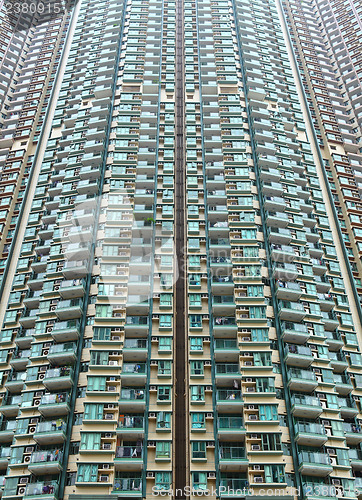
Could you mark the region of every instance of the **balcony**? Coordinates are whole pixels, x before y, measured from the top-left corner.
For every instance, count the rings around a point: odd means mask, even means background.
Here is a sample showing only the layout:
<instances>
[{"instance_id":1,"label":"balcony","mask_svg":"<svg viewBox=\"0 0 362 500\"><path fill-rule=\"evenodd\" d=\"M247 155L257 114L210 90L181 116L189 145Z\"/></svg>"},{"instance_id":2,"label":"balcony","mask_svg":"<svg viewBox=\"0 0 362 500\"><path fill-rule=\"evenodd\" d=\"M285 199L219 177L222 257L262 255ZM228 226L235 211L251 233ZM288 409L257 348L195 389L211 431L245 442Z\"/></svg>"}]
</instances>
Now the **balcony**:
<instances>
[{"instance_id":1,"label":"balcony","mask_svg":"<svg viewBox=\"0 0 362 500\"><path fill-rule=\"evenodd\" d=\"M145 384L147 376L146 371L146 363L123 363L122 367L121 378L123 384L130 385L135 385L137 386Z\"/></svg>"},{"instance_id":2,"label":"balcony","mask_svg":"<svg viewBox=\"0 0 362 500\"><path fill-rule=\"evenodd\" d=\"M286 301L283 300L278 303L279 316L281 320L290 321L294 321L299 322L305 317L306 313L305 309L301 303Z\"/></svg>"},{"instance_id":3,"label":"balcony","mask_svg":"<svg viewBox=\"0 0 362 500\"><path fill-rule=\"evenodd\" d=\"M66 437L66 422L60 419L52 421L39 422L36 427L33 437L36 443L41 444L49 445L50 444L59 444L64 442Z\"/></svg>"},{"instance_id":4,"label":"balcony","mask_svg":"<svg viewBox=\"0 0 362 500\"><path fill-rule=\"evenodd\" d=\"M293 282L277 280L276 285L277 297L279 300L296 301L301 297L302 293L299 283Z\"/></svg>"},{"instance_id":5,"label":"balcony","mask_svg":"<svg viewBox=\"0 0 362 500\"><path fill-rule=\"evenodd\" d=\"M326 453L312 452L302 451L298 453L299 465L299 473L310 476L327 477L333 470L329 457Z\"/></svg>"},{"instance_id":6,"label":"balcony","mask_svg":"<svg viewBox=\"0 0 362 500\"><path fill-rule=\"evenodd\" d=\"M301 394L293 394L291 398L292 408L292 413L294 417L301 417L313 419L318 417L322 413L323 409L320 401L318 397Z\"/></svg>"},{"instance_id":7,"label":"balcony","mask_svg":"<svg viewBox=\"0 0 362 500\"><path fill-rule=\"evenodd\" d=\"M65 300L58 302L57 309L56 307L55 313L58 319L63 320L69 320L77 318L80 318L82 314L83 302L81 299L68 299L70 300Z\"/></svg>"},{"instance_id":8,"label":"balcony","mask_svg":"<svg viewBox=\"0 0 362 500\"><path fill-rule=\"evenodd\" d=\"M300 445L320 447L327 441L328 437L324 428L321 424L317 423L303 422L295 422L295 441Z\"/></svg>"},{"instance_id":9,"label":"balcony","mask_svg":"<svg viewBox=\"0 0 362 500\"><path fill-rule=\"evenodd\" d=\"M69 414L70 409L69 404L69 393L65 393L48 394L44 394L41 398L38 408L40 414L45 417L55 417Z\"/></svg>"},{"instance_id":10,"label":"balcony","mask_svg":"<svg viewBox=\"0 0 362 500\"><path fill-rule=\"evenodd\" d=\"M150 303L150 299L148 295L132 295L128 292L126 308L127 310L127 314L141 314L145 315L148 314L149 310Z\"/></svg>"},{"instance_id":11,"label":"balcony","mask_svg":"<svg viewBox=\"0 0 362 500\"><path fill-rule=\"evenodd\" d=\"M291 242L292 238L292 235L290 230L286 228L278 227L271 227L268 232L269 238L269 242L271 243L283 245L287 245Z\"/></svg>"},{"instance_id":12,"label":"balcony","mask_svg":"<svg viewBox=\"0 0 362 500\"><path fill-rule=\"evenodd\" d=\"M114 462L116 470L142 470L143 466L143 446L135 444L134 446L117 446L116 451Z\"/></svg>"},{"instance_id":13,"label":"balcony","mask_svg":"<svg viewBox=\"0 0 362 500\"><path fill-rule=\"evenodd\" d=\"M6 469L9 463L9 461L11 453L11 448L9 447L1 447L0 450L0 468L3 469L5 468Z\"/></svg>"},{"instance_id":14,"label":"balcony","mask_svg":"<svg viewBox=\"0 0 362 500\"><path fill-rule=\"evenodd\" d=\"M285 355L284 360L287 365L299 367L309 367L312 363L314 359L311 349L307 346L303 346L291 344L285 346L284 351Z\"/></svg>"},{"instance_id":15,"label":"balcony","mask_svg":"<svg viewBox=\"0 0 362 500\"><path fill-rule=\"evenodd\" d=\"M220 415L217 420L218 438L221 439L226 439L239 440L244 439L245 434L246 430L244 426L243 419L242 417L237 415L235 416L224 416Z\"/></svg>"},{"instance_id":16,"label":"balcony","mask_svg":"<svg viewBox=\"0 0 362 500\"><path fill-rule=\"evenodd\" d=\"M287 263L278 263L274 265L273 272L273 277L276 279L282 281L280 282L287 281L294 281L297 277L299 273L297 268L294 264L286 262Z\"/></svg>"},{"instance_id":17,"label":"balcony","mask_svg":"<svg viewBox=\"0 0 362 500\"><path fill-rule=\"evenodd\" d=\"M122 436L124 440L128 438L137 439L143 439L144 435L144 415L125 415L120 417L116 431L118 435Z\"/></svg>"},{"instance_id":18,"label":"balcony","mask_svg":"<svg viewBox=\"0 0 362 500\"><path fill-rule=\"evenodd\" d=\"M19 408L21 403L22 403L22 396L20 395L15 395L17 396L6 397L2 400L0 408L0 412L3 416L8 417L14 417L18 415Z\"/></svg>"},{"instance_id":19,"label":"balcony","mask_svg":"<svg viewBox=\"0 0 362 500\"><path fill-rule=\"evenodd\" d=\"M236 338L226 339L221 339L217 338L219 339L215 339L214 348L214 355L216 361L238 361L240 353Z\"/></svg>"},{"instance_id":20,"label":"balcony","mask_svg":"<svg viewBox=\"0 0 362 500\"><path fill-rule=\"evenodd\" d=\"M315 374L313 371L305 370L297 368L290 368L288 371L288 386L290 390L293 390L305 392L311 392L318 386L318 382Z\"/></svg>"},{"instance_id":21,"label":"balcony","mask_svg":"<svg viewBox=\"0 0 362 500\"><path fill-rule=\"evenodd\" d=\"M218 275L216 276L212 276L211 282L212 292L214 294L228 294L233 291L234 285L233 279L232 275L228 275L222 276Z\"/></svg>"},{"instance_id":22,"label":"balcony","mask_svg":"<svg viewBox=\"0 0 362 500\"><path fill-rule=\"evenodd\" d=\"M70 389L73 384L73 369L66 367L60 367L58 368L48 369L45 374L43 381L44 386L49 390L66 389Z\"/></svg>"},{"instance_id":23,"label":"balcony","mask_svg":"<svg viewBox=\"0 0 362 500\"><path fill-rule=\"evenodd\" d=\"M335 373L341 373L345 371L348 367L348 362L343 352L341 351L337 351L339 352L329 352L329 356L331 365Z\"/></svg>"},{"instance_id":24,"label":"balcony","mask_svg":"<svg viewBox=\"0 0 362 500\"><path fill-rule=\"evenodd\" d=\"M143 336L147 335L149 328L149 320L148 316L126 316L126 321L124 326L126 335L129 333L138 333L142 336Z\"/></svg>"},{"instance_id":25,"label":"balcony","mask_svg":"<svg viewBox=\"0 0 362 500\"><path fill-rule=\"evenodd\" d=\"M290 322L283 322L281 325L282 332L282 336L283 340L287 342L291 342L297 344L303 344L309 339L310 335L306 325Z\"/></svg>"},{"instance_id":26,"label":"balcony","mask_svg":"<svg viewBox=\"0 0 362 500\"><path fill-rule=\"evenodd\" d=\"M5 421L2 421L0 427L0 443L11 443L13 439L15 431L17 425L17 421L15 420L9 420Z\"/></svg>"},{"instance_id":27,"label":"balcony","mask_svg":"<svg viewBox=\"0 0 362 500\"><path fill-rule=\"evenodd\" d=\"M35 475L56 474L62 471L62 462L63 454L61 450L57 449L48 450L36 451L32 453L30 461L28 465L28 470Z\"/></svg>"},{"instance_id":28,"label":"balcony","mask_svg":"<svg viewBox=\"0 0 362 500\"><path fill-rule=\"evenodd\" d=\"M336 315L333 311L329 312L321 311L322 316L322 320L324 324L326 330L333 331L339 326L339 323Z\"/></svg>"},{"instance_id":29,"label":"balcony","mask_svg":"<svg viewBox=\"0 0 362 500\"><path fill-rule=\"evenodd\" d=\"M216 400L217 410L221 412L228 412L232 413L237 412L241 412L244 403L241 390L237 389L217 389L216 394Z\"/></svg>"},{"instance_id":30,"label":"balcony","mask_svg":"<svg viewBox=\"0 0 362 500\"><path fill-rule=\"evenodd\" d=\"M232 498L240 498L240 492L244 493L248 496L249 484L248 479L237 478L239 477L234 477L228 478L227 474L223 474L220 480L220 499L222 500Z\"/></svg>"},{"instance_id":31,"label":"balcony","mask_svg":"<svg viewBox=\"0 0 362 500\"><path fill-rule=\"evenodd\" d=\"M347 444L350 445L356 445L361 443L362 441L362 434L360 425L354 424L356 423L343 422L342 426L346 437Z\"/></svg>"},{"instance_id":32,"label":"balcony","mask_svg":"<svg viewBox=\"0 0 362 500\"><path fill-rule=\"evenodd\" d=\"M147 339L126 338L124 342L123 349L123 361L144 361L147 359L148 351L148 343Z\"/></svg>"},{"instance_id":33,"label":"balcony","mask_svg":"<svg viewBox=\"0 0 362 500\"><path fill-rule=\"evenodd\" d=\"M228 443L220 442L219 453L219 466L221 471L236 471L247 470L249 462L246 456L246 452L245 447L235 446L235 442Z\"/></svg>"},{"instance_id":34,"label":"balcony","mask_svg":"<svg viewBox=\"0 0 362 500\"><path fill-rule=\"evenodd\" d=\"M292 262L296 257L295 251L292 247L285 245L280 245L272 244L271 247L271 257L273 261L278 262Z\"/></svg>"},{"instance_id":35,"label":"balcony","mask_svg":"<svg viewBox=\"0 0 362 500\"><path fill-rule=\"evenodd\" d=\"M362 469L362 450L360 449L355 449L351 448L348 450L348 454L350 461L351 467L355 470L361 471Z\"/></svg>"},{"instance_id":36,"label":"balcony","mask_svg":"<svg viewBox=\"0 0 362 500\"><path fill-rule=\"evenodd\" d=\"M235 306L236 308L234 297L233 295L214 295L212 298L212 310L214 314L223 314L221 313L229 314L233 313L234 310L235 312Z\"/></svg>"},{"instance_id":37,"label":"balcony","mask_svg":"<svg viewBox=\"0 0 362 500\"><path fill-rule=\"evenodd\" d=\"M218 386L222 385L227 386L233 383L234 380L241 380L241 374L240 367L239 363L215 363L215 379Z\"/></svg>"},{"instance_id":38,"label":"balcony","mask_svg":"<svg viewBox=\"0 0 362 500\"><path fill-rule=\"evenodd\" d=\"M4 385L7 390L11 393L17 393L24 389L24 384L26 377L26 373L25 371L19 372L12 371L9 375L5 384Z\"/></svg>"},{"instance_id":39,"label":"balcony","mask_svg":"<svg viewBox=\"0 0 362 500\"><path fill-rule=\"evenodd\" d=\"M127 477L123 478L121 477L116 477L114 481L113 487L112 494L115 494L119 497L123 497L142 498L142 481L141 477L135 477L131 478Z\"/></svg>"},{"instance_id":40,"label":"balcony","mask_svg":"<svg viewBox=\"0 0 362 500\"><path fill-rule=\"evenodd\" d=\"M358 413L358 411L356 403L353 399L349 397L344 397L346 398L339 397L338 399L338 403L340 410L342 418L355 418Z\"/></svg>"},{"instance_id":41,"label":"balcony","mask_svg":"<svg viewBox=\"0 0 362 500\"><path fill-rule=\"evenodd\" d=\"M76 359L76 345L73 341L68 343L58 344L53 345L49 348L49 352L47 358L52 364L57 365L68 365L73 364Z\"/></svg>"},{"instance_id":42,"label":"balcony","mask_svg":"<svg viewBox=\"0 0 362 500\"><path fill-rule=\"evenodd\" d=\"M145 393L145 388L122 388L120 395L119 404L122 412L127 411L144 411L145 407L146 400Z\"/></svg>"},{"instance_id":43,"label":"balcony","mask_svg":"<svg viewBox=\"0 0 362 500\"><path fill-rule=\"evenodd\" d=\"M62 282L59 289L59 293L62 299L66 299L79 298L84 296L85 290L84 285L84 281L80 279L72 279L70 280L66 280Z\"/></svg>"},{"instance_id":44,"label":"balcony","mask_svg":"<svg viewBox=\"0 0 362 500\"><path fill-rule=\"evenodd\" d=\"M76 320L71 320L69 321L65 321L54 323L53 327L49 327L52 338L57 342L63 342L74 341L78 339L80 334L80 322Z\"/></svg>"},{"instance_id":45,"label":"balcony","mask_svg":"<svg viewBox=\"0 0 362 500\"><path fill-rule=\"evenodd\" d=\"M237 326L235 317L233 316L214 316L213 321L213 329L215 336L221 337L224 335L222 334L235 333L236 335L237 330Z\"/></svg>"},{"instance_id":46,"label":"balcony","mask_svg":"<svg viewBox=\"0 0 362 500\"><path fill-rule=\"evenodd\" d=\"M23 498L26 500L58 500L58 485L57 481L45 481L43 482L39 482L27 484Z\"/></svg>"}]
</instances>

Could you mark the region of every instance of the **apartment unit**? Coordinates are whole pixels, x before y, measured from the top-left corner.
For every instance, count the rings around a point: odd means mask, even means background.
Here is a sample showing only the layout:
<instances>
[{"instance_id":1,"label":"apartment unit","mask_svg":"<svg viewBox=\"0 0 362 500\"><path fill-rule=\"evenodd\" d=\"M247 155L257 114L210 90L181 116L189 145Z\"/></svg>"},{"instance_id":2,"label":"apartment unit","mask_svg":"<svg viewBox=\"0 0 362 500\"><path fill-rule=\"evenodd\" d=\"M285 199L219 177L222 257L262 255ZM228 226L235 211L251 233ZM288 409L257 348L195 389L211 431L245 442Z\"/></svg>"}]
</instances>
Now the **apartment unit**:
<instances>
[{"instance_id":1,"label":"apartment unit","mask_svg":"<svg viewBox=\"0 0 362 500\"><path fill-rule=\"evenodd\" d=\"M313 500L362 497L362 326L359 294L362 278L359 241L360 113L356 88L359 65L342 22L345 11L352 10L359 23L359 6L351 4L257 0L100 0L80 0L53 19L29 23L17 31L4 15L2 72L11 83L4 90L0 141L2 226L1 243L0 378L0 496L5 500L105 500L110 497L147 499L161 495L170 498L244 498L248 496ZM345 39L346 66L337 54L340 41ZM328 25L332 16L339 28L338 41ZM357 23L352 30L358 43Z\"/></svg>"}]
</instances>

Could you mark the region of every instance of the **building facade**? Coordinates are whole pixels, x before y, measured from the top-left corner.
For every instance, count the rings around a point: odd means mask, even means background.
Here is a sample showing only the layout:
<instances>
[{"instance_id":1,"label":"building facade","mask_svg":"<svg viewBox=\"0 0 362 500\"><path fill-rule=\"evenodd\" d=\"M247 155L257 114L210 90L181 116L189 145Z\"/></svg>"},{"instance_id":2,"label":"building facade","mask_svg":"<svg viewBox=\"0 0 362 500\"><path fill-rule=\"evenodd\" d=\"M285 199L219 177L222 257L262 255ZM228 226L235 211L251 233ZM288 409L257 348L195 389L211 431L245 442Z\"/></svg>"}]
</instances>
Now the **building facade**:
<instances>
[{"instance_id":1,"label":"building facade","mask_svg":"<svg viewBox=\"0 0 362 500\"><path fill-rule=\"evenodd\" d=\"M11 4L3 5L1 41L1 87L0 270L0 390L0 494L4 500L82 500L115 498L243 498L247 496L314 500L362 497L362 317L360 297L362 286L361 143L361 10L357 1L239 0L81 0L56 8L48 20L40 10L16 16Z\"/></svg>"}]
</instances>

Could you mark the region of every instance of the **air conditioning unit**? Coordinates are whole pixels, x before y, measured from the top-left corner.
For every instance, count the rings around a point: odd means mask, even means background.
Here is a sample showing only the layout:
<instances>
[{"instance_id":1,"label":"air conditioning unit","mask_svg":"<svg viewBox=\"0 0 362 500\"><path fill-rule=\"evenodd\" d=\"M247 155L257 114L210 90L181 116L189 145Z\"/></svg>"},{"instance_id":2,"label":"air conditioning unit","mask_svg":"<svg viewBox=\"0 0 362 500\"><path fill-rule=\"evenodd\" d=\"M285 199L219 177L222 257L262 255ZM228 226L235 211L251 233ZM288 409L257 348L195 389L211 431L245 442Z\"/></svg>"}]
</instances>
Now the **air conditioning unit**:
<instances>
[{"instance_id":1,"label":"air conditioning unit","mask_svg":"<svg viewBox=\"0 0 362 500\"><path fill-rule=\"evenodd\" d=\"M256 434L251 434L250 437L252 439L258 439L258 435Z\"/></svg>"},{"instance_id":2,"label":"air conditioning unit","mask_svg":"<svg viewBox=\"0 0 362 500\"><path fill-rule=\"evenodd\" d=\"M54 305L52 306L51 306L49 310L51 311L55 311L56 310L56 306Z\"/></svg>"},{"instance_id":3,"label":"air conditioning unit","mask_svg":"<svg viewBox=\"0 0 362 500\"><path fill-rule=\"evenodd\" d=\"M261 476L255 476L254 478L254 482L257 483L263 483L263 477Z\"/></svg>"},{"instance_id":4,"label":"air conditioning unit","mask_svg":"<svg viewBox=\"0 0 362 500\"><path fill-rule=\"evenodd\" d=\"M154 447L156 446L156 442L154 441L148 441L147 446L150 447Z\"/></svg>"},{"instance_id":5,"label":"air conditioning unit","mask_svg":"<svg viewBox=\"0 0 362 500\"><path fill-rule=\"evenodd\" d=\"M157 387L155 386L150 386L149 389L151 391L156 391L157 389Z\"/></svg>"},{"instance_id":6,"label":"air conditioning unit","mask_svg":"<svg viewBox=\"0 0 362 500\"><path fill-rule=\"evenodd\" d=\"M113 418L113 414L111 413L106 413L105 416L105 420L112 420Z\"/></svg>"},{"instance_id":7,"label":"air conditioning unit","mask_svg":"<svg viewBox=\"0 0 362 500\"><path fill-rule=\"evenodd\" d=\"M153 365L157 365L158 363L158 361L156 360L151 360L150 364Z\"/></svg>"},{"instance_id":8,"label":"air conditioning unit","mask_svg":"<svg viewBox=\"0 0 362 500\"><path fill-rule=\"evenodd\" d=\"M102 444L102 449L105 450L111 450L111 443L106 443Z\"/></svg>"},{"instance_id":9,"label":"air conditioning unit","mask_svg":"<svg viewBox=\"0 0 362 500\"><path fill-rule=\"evenodd\" d=\"M31 418L30 420L30 424L37 424L38 420L38 418ZM43 394L36 393L35 396L40 396Z\"/></svg>"},{"instance_id":10,"label":"air conditioning unit","mask_svg":"<svg viewBox=\"0 0 362 500\"><path fill-rule=\"evenodd\" d=\"M253 409L255 409L255 405L247 405L247 409L255 410Z\"/></svg>"},{"instance_id":11,"label":"air conditioning unit","mask_svg":"<svg viewBox=\"0 0 362 500\"><path fill-rule=\"evenodd\" d=\"M46 333L51 333L53 330L53 326L48 326L46 329Z\"/></svg>"},{"instance_id":12,"label":"air conditioning unit","mask_svg":"<svg viewBox=\"0 0 362 500\"><path fill-rule=\"evenodd\" d=\"M26 490L26 488L24 487L19 487L17 492L19 496L20 495L24 495Z\"/></svg>"},{"instance_id":13,"label":"air conditioning unit","mask_svg":"<svg viewBox=\"0 0 362 500\"><path fill-rule=\"evenodd\" d=\"M105 408L109 409L113 409L115 408L115 404L109 403L110 404L106 404L105 407Z\"/></svg>"},{"instance_id":14,"label":"air conditioning unit","mask_svg":"<svg viewBox=\"0 0 362 500\"><path fill-rule=\"evenodd\" d=\"M252 451L259 451L260 449L260 445L252 445L251 448Z\"/></svg>"},{"instance_id":15,"label":"air conditioning unit","mask_svg":"<svg viewBox=\"0 0 362 500\"><path fill-rule=\"evenodd\" d=\"M30 458L32 457L28 456L25 456L24 461L25 463L29 463L30 462Z\"/></svg>"},{"instance_id":16,"label":"air conditioning unit","mask_svg":"<svg viewBox=\"0 0 362 500\"><path fill-rule=\"evenodd\" d=\"M253 379L251 378L246 378L245 381L246 382L248 383L253 382Z\"/></svg>"},{"instance_id":17,"label":"air conditioning unit","mask_svg":"<svg viewBox=\"0 0 362 500\"><path fill-rule=\"evenodd\" d=\"M39 380L43 380L45 377L45 373L40 373L42 374L39 374L38 378Z\"/></svg>"},{"instance_id":18,"label":"air conditioning unit","mask_svg":"<svg viewBox=\"0 0 362 500\"><path fill-rule=\"evenodd\" d=\"M154 478L155 476L154 472L147 472L147 478Z\"/></svg>"},{"instance_id":19,"label":"air conditioning unit","mask_svg":"<svg viewBox=\"0 0 362 500\"><path fill-rule=\"evenodd\" d=\"M339 479L332 479L332 485L341 485L341 480Z\"/></svg>"},{"instance_id":20,"label":"air conditioning unit","mask_svg":"<svg viewBox=\"0 0 362 500\"><path fill-rule=\"evenodd\" d=\"M58 285L54 286L53 289L54 291L58 291L60 288L60 286Z\"/></svg>"},{"instance_id":21,"label":"air conditioning unit","mask_svg":"<svg viewBox=\"0 0 362 500\"><path fill-rule=\"evenodd\" d=\"M120 341L121 339L121 337L119 336L113 336L112 339L114 341Z\"/></svg>"},{"instance_id":22,"label":"air conditioning unit","mask_svg":"<svg viewBox=\"0 0 362 500\"><path fill-rule=\"evenodd\" d=\"M214 418L214 414L209 412L206 414L206 418Z\"/></svg>"},{"instance_id":23,"label":"air conditioning unit","mask_svg":"<svg viewBox=\"0 0 362 500\"><path fill-rule=\"evenodd\" d=\"M100 482L108 482L109 480L109 476L107 475L101 475L100 478Z\"/></svg>"},{"instance_id":24,"label":"air conditioning unit","mask_svg":"<svg viewBox=\"0 0 362 500\"><path fill-rule=\"evenodd\" d=\"M35 432L36 428L35 426L31 426L30 428L29 426L28 433L33 434Z\"/></svg>"},{"instance_id":25,"label":"air conditioning unit","mask_svg":"<svg viewBox=\"0 0 362 500\"><path fill-rule=\"evenodd\" d=\"M116 391L116 387L114 386L108 386L107 389L108 392L114 392Z\"/></svg>"},{"instance_id":26,"label":"air conditioning unit","mask_svg":"<svg viewBox=\"0 0 362 500\"><path fill-rule=\"evenodd\" d=\"M253 365L251 361L246 361L245 363L244 361L244 366L252 366Z\"/></svg>"},{"instance_id":27,"label":"air conditioning unit","mask_svg":"<svg viewBox=\"0 0 362 500\"><path fill-rule=\"evenodd\" d=\"M207 442L207 447L215 447L215 442L214 441L211 441Z\"/></svg>"},{"instance_id":28,"label":"air conditioning unit","mask_svg":"<svg viewBox=\"0 0 362 500\"><path fill-rule=\"evenodd\" d=\"M47 356L49 353L49 349L44 349L43 354L45 356Z\"/></svg>"},{"instance_id":29,"label":"air conditioning unit","mask_svg":"<svg viewBox=\"0 0 362 500\"><path fill-rule=\"evenodd\" d=\"M249 420L257 420L257 415L256 414L253 414L249 415Z\"/></svg>"},{"instance_id":30,"label":"air conditioning unit","mask_svg":"<svg viewBox=\"0 0 362 500\"><path fill-rule=\"evenodd\" d=\"M261 466L259 465L253 465L253 470L261 470Z\"/></svg>"},{"instance_id":31,"label":"air conditioning unit","mask_svg":"<svg viewBox=\"0 0 362 500\"><path fill-rule=\"evenodd\" d=\"M326 448L328 449L326 450L329 455L335 455L335 450L330 448Z\"/></svg>"},{"instance_id":32,"label":"air conditioning unit","mask_svg":"<svg viewBox=\"0 0 362 500\"><path fill-rule=\"evenodd\" d=\"M216 473L214 472L208 472L207 475L208 478L213 479L211 478L216 478Z\"/></svg>"},{"instance_id":33,"label":"air conditioning unit","mask_svg":"<svg viewBox=\"0 0 362 500\"><path fill-rule=\"evenodd\" d=\"M101 468L105 470L110 469L110 464L106 463L108 464L102 464Z\"/></svg>"},{"instance_id":34,"label":"air conditioning unit","mask_svg":"<svg viewBox=\"0 0 362 500\"><path fill-rule=\"evenodd\" d=\"M212 386L206 386L205 389L205 391L212 391L213 390Z\"/></svg>"},{"instance_id":35,"label":"air conditioning unit","mask_svg":"<svg viewBox=\"0 0 362 500\"><path fill-rule=\"evenodd\" d=\"M211 366L211 361L210 360L206 360L204 363L205 366Z\"/></svg>"},{"instance_id":36,"label":"air conditioning unit","mask_svg":"<svg viewBox=\"0 0 362 500\"><path fill-rule=\"evenodd\" d=\"M251 340L251 338L249 337L243 337L242 340L244 342L250 342Z\"/></svg>"},{"instance_id":37,"label":"air conditioning unit","mask_svg":"<svg viewBox=\"0 0 362 500\"><path fill-rule=\"evenodd\" d=\"M105 433L104 437L107 438L112 438L112 433Z\"/></svg>"}]
</instances>

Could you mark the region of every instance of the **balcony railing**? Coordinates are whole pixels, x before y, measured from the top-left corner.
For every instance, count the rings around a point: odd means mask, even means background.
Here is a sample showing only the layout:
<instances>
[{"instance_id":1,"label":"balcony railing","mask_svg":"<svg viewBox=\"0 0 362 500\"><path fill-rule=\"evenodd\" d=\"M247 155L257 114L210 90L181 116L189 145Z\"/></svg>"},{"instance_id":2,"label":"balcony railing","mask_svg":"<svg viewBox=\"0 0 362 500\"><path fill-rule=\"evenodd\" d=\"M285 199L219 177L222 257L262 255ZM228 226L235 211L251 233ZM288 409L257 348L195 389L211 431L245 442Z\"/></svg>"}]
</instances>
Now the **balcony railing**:
<instances>
[{"instance_id":1,"label":"balcony railing","mask_svg":"<svg viewBox=\"0 0 362 500\"><path fill-rule=\"evenodd\" d=\"M219 401L231 401L235 400L242 401L242 394L241 390L233 389L218 389L216 393L216 400Z\"/></svg>"},{"instance_id":2,"label":"balcony railing","mask_svg":"<svg viewBox=\"0 0 362 500\"><path fill-rule=\"evenodd\" d=\"M115 458L123 459L124 458L132 458L139 459L143 457L143 450L142 446L120 446L115 449L117 450L116 451Z\"/></svg>"},{"instance_id":3,"label":"balcony railing","mask_svg":"<svg viewBox=\"0 0 362 500\"><path fill-rule=\"evenodd\" d=\"M135 477L136 478L115 478L114 484L113 487L113 491L126 492L142 491L142 480L139 476L139 478Z\"/></svg>"},{"instance_id":4,"label":"balcony railing","mask_svg":"<svg viewBox=\"0 0 362 500\"><path fill-rule=\"evenodd\" d=\"M118 427L124 429L143 429L144 425L144 417L142 416L129 416L125 415L125 416L120 418L118 423Z\"/></svg>"},{"instance_id":5,"label":"balcony railing","mask_svg":"<svg viewBox=\"0 0 362 500\"><path fill-rule=\"evenodd\" d=\"M220 416L219 418L218 416L218 428L221 429L230 429L239 430L243 428L243 421L242 417L238 416L228 417L224 417Z\"/></svg>"},{"instance_id":6,"label":"balcony railing","mask_svg":"<svg viewBox=\"0 0 362 500\"><path fill-rule=\"evenodd\" d=\"M36 451L32 453L30 462L33 463L56 462L60 462L62 459L63 454L61 450L57 449L53 449L55 450L50 450Z\"/></svg>"},{"instance_id":7,"label":"balcony railing","mask_svg":"<svg viewBox=\"0 0 362 500\"><path fill-rule=\"evenodd\" d=\"M324 453L312 452L302 451L298 454L300 463L310 463L322 465L330 465L330 459L328 455Z\"/></svg>"},{"instance_id":8,"label":"balcony railing","mask_svg":"<svg viewBox=\"0 0 362 500\"><path fill-rule=\"evenodd\" d=\"M220 460L236 460L245 459L246 457L246 452L245 447L222 447L222 445L219 449L219 456Z\"/></svg>"},{"instance_id":9,"label":"balcony railing","mask_svg":"<svg viewBox=\"0 0 362 500\"><path fill-rule=\"evenodd\" d=\"M31 496L57 495L58 490L58 483L55 481L43 481L45 482L40 482L28 484L26 487L24 497Z\"/></svg>"}]
</instances>

